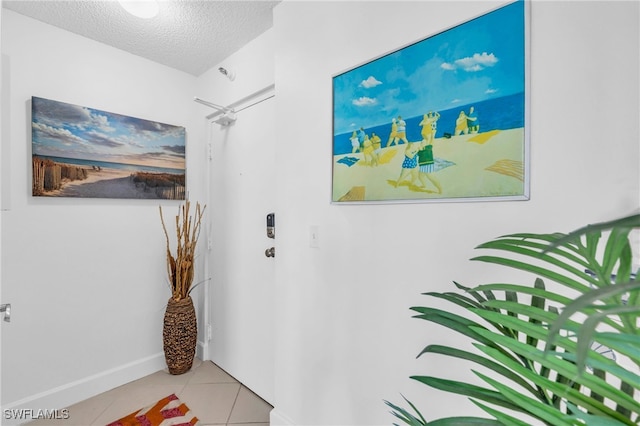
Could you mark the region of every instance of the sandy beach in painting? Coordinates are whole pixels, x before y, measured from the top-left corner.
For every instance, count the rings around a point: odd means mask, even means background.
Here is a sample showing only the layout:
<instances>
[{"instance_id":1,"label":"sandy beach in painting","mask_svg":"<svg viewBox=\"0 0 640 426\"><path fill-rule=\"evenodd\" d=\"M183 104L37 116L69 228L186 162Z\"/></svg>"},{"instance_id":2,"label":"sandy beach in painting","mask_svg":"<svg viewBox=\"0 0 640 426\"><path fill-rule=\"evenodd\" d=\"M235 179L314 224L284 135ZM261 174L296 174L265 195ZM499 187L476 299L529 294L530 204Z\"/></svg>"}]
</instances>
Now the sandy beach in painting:
<instances>
[{"instance_id":1,"label":"sandy beach in painting","mask_svg":"<svg viewBox=\"0 0 640 426\"><path fill-rule=\"evenodd\" d=\"M524 177L523 152L524 128L505 130L496 130L483 133L462 135L435 139L433 143L433 156L452 164L432 174L442 187L442 194L438 194L435 186L427 180L425 186L411 174L400 182L396 184L401 172L406 144L394 145L382 149L378 156L379 165L366 164L362 153L335 155L333 161L333 201L392 201L458 199L462 201L466 198L503 196L508 197L522 196L524 192ZM387 141L383 139L383 148Z\"/></svg>"},{"instance_id":2,"label":"sandy beach in painting","mask_svg":"<svg viewBox=\"0 0 640 426\"><path fill-rule=\"evenodd\" d=\"M126 170L110 169L104 168L100 170L87 169L88 173L87 179L70 181L64 179L62 188L58 190L48 191L44 196L65 197L85 197L118 198L157 199L157 195L153 192L145 192L142 187L137 187L130 176L131 172Z\"/></svg>"}]
</instances>

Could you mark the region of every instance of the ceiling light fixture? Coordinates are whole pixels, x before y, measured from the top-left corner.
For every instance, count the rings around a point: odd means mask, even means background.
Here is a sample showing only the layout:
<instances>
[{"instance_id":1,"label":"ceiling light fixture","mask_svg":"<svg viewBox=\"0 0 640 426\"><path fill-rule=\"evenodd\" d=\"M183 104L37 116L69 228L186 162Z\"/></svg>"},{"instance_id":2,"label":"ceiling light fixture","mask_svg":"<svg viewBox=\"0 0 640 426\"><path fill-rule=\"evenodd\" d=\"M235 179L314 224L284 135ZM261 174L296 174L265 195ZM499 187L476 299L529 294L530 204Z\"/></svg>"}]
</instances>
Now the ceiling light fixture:
<instances>
[{"instance_id":1,"label":"ceiling light fixture","mask_svg":"<svg viewBox=\"0 0 640 426\"><path fill-rule=\"evenodd\" d=\"M235 77L235 73L226 69L222 67L219 67L218 70L220 73L227 77L230 81L234 81Z\"/></svg>"},{"instance_id":2,"label":"ceiling light fixture","mask_svg":"<svg viewBox=\"0 0 640 426\"><path fill-rule=\"evenodd\" d=\"M118 0L121 6L129 13L140 18L149 19L154 17L158 14L159 10L159 6L157 0Z\"/></svg>"}]
</instances>

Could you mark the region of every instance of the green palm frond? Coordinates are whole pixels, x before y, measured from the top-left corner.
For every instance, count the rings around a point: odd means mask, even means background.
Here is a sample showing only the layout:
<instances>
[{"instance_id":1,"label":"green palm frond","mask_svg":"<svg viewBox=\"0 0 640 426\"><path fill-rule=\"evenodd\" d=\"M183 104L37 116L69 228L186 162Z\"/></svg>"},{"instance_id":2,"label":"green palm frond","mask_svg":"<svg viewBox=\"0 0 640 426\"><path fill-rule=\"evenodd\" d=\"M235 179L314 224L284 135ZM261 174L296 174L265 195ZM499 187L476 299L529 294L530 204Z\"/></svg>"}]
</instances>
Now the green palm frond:
<instances>
[{"instance_id":1,"label":"green palm frond","mask_svg":"<svg viewBox=\"0 0 640 426\"><path fill-rule=\"evenodd\" d=\"M405 400L417 414L419 416L417 417L412 414L407 410L400 407L388 401L385 401L386 404L393 409L392 414L396 417L401 420L405 423L411 426L422 426L427 425L427 423L415 406L403 396ZM397 423L393 425L398 426Z\"/></svg>"},{"instance_id":2,"label":"green palm frond","mask_svg":"<svg viewBox=\"0 0 640 426\"><path fill-rule=\"evenodd\" d=\"M411 308L416 317L447 328L471 340L477 353L430 342L417 356L445 356L471 364L474 374L484 382L485 386L439 377L416 375L413 379L433 388L466 397L494 419L453 417L427 422L413 403L406 400L412 412L387 402L396 417L411 425L496 424L522 426L527 424L527 418L551 425L619 426L640 424L640 374L597 352L594 348L602 347L640 367L640 276L632 271L633 258L629 237L631 230L640 228L640 213L617 220L586 226L568 234L510 234L480 245L476 249L493 251L471 259L530 273L534 276L533 285L497 282L468 287L455 282L456 292L429 292L424 295L463 310L463 314L454 313L442 307L418 306Z\"/></svg>"}]
</instances>

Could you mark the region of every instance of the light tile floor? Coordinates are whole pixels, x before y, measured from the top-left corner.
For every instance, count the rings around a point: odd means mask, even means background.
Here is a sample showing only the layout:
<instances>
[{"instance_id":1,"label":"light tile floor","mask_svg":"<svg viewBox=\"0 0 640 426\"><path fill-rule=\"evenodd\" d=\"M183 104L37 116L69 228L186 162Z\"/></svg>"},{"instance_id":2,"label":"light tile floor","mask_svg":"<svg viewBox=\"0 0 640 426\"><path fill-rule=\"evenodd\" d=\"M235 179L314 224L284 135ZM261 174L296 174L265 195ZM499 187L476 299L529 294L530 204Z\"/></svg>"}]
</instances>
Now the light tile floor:
<instances>
[{"instance_id":1,"label":"light tile floor","mask_svg":"<svg viewBox=\"0 0 640 426\"><path fill-rule=\"evenodd\" d=\"M171 375L166 371L157 372L68 407L69 411L69 419L56 421L48 420L39 420L28 423L29 426L69 425L86 426L99 425L103 426L173 393L190 408L193 413L199 420L201 426L217 425L236 426L269 426L269 415L272 407L236 380L210 361L201 361L196 359L190 372L177 376Z\"/></svg>"}]
</instances>

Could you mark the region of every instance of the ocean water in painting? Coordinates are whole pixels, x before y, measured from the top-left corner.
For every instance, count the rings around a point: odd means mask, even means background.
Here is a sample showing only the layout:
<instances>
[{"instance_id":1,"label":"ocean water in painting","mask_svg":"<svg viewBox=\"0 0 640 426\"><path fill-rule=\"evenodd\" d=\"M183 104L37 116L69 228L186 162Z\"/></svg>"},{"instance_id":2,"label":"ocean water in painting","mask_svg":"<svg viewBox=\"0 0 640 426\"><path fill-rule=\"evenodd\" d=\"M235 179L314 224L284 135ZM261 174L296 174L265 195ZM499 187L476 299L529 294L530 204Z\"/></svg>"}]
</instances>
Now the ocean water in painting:
<instances>
[{"instance_id":1,"label":"ocean water in painting","mask_svg":"<svg viewBox=\"0 0 640 426\"><path fill-rule=\"evenodd\" d=\"M68 158L52 156L39 155L38 157L51 160L57 163L67 164L87 167L92 168L101 168L121 170L130 171L131 173L140 172L177 174L177 175L186 173L184 169L177 169L162 167L157 167L133 164L119 163L92 160Z\"/></svg>"},{"instance_id":2,"label":"ocean water in painting","mask_svg":"<svg viewBox=\"0 0 640 426\"><path fill-rule=\"evenodd\" d=\"M440 115L437 124L435 137L440 138L455 134L455 127L460 111L467 113L472 105L477 115L482 133L494 130L505 130L525 127L524 93L518 93L513 95L485 100L480 102L459 106L443 111L437 111ZM422 140L420 123L423 118L423 114L412 117L403 117L407 125L406 130L407 139L411 142L416 142ZM334 144L333 155L339 155L353 152L350 139L352 131L334 136ZM382 145L386 145L391 129L391 120L391 116L388 123L363 129L368 136L374 133L382 139Z\"/></svg>"}]
</instances>

